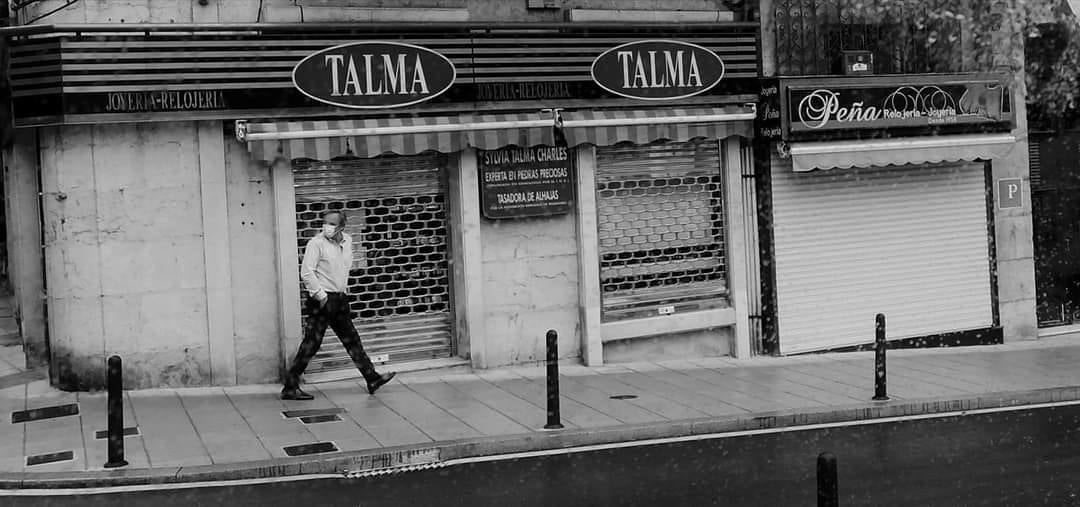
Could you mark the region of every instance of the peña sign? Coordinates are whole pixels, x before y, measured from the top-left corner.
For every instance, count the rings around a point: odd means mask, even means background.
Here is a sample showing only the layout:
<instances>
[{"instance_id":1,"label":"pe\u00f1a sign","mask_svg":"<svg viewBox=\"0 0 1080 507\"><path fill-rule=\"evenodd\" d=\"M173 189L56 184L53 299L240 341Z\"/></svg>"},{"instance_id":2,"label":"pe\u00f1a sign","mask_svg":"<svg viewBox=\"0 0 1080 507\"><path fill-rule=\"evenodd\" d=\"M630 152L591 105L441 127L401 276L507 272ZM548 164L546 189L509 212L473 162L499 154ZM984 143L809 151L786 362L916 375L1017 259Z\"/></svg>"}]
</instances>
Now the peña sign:
<instances>
[{"instance_id":1,"label":"pe\u00f1a sign","mask_svg":"<svg viewBox=\"0 0 1080 507\"><path fill-rule=\"evenodd\" d=\"M810 135L827 132L840 134L853 132L903 129L925 131L941 128L982 130L1011 128L1013 118L1007 76L958 74L951 75L911 76L903 75L866 77L781 79L782 110L785 134Z\"/></svg>"},{"instance_id":2,"label":"pe\u00f1a sign","mask_svg":"<svg viewBox=\"0 0 1080 507\"><path fill-rule=\"evenodd\" d=\"M668 40L645 40L624 44L607 50L594 60L591 70L593 80L602 88L617 95L630 98L655 101L681 99L705 92L717 85L724 76L725 69L723 60L715 53L701 46L685 42Z\"/></svg>"},{"instance_id":3,"label":"pe\u00f1a sign","mask_svg":"<svg viewBox=\"0 0 1080 507\"><path fill-rule=\"evenodd\" d=\"M307 56L294 67L292 75L295 87L306 96L324 103L346 108L369 109L408 106L432 99L448 90L456 80L456 69L448 58L427 48L404 43L371 41L351 43L328 48Z\"/></svg>"}]
</instances>

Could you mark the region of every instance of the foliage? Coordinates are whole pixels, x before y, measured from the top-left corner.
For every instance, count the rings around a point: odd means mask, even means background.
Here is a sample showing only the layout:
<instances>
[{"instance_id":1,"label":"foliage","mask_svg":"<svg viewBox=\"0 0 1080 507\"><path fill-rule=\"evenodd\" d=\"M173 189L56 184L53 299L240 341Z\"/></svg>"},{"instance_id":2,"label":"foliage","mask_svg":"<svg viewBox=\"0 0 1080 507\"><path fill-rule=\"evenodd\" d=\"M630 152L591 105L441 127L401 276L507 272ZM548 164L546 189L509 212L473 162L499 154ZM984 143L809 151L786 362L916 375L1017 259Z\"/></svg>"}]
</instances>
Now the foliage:
<instances>
[{"instance_id":1,"label":"foliage","mask_svg":"<svg viewBox=\"0 0 1080 507\"><path fill-rule=\"evenodd\" d=\"M895 36L900 41L905 35L918 34L917 41L929 62L956 60L956 44L962 45L961 60L945 67L952 69L957 67L965 71L1007 71L1017 79L1023 76L1029 110L1029 119L1042 124L1074 123L1080 108L1080 24L1066 0L838 0L849 5L851 10L869 18L904 20Z\"/></svg>"}]
</instances>

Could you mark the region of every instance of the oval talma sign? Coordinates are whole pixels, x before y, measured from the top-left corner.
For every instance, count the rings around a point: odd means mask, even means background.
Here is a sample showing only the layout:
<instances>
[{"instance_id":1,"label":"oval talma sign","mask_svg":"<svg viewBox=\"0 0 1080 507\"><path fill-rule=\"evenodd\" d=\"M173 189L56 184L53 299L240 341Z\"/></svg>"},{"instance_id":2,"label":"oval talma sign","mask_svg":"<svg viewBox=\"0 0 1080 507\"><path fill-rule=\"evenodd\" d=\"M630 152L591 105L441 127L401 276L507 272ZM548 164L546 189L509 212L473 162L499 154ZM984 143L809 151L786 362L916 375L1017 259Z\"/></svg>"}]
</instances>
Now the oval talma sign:
<instances>
[{"instance_id":1,"label":"oval talma sign","mask_svg":"<svg viewBox=\"0 0 1080 507\"><path fill-rule=\"evenodd\" d=\"M698 45L679 41L665 40L646 40L628 43L609 49L597 57L592 64L592 78L599 86L612 93L626 97L645 100L669 100L683 98L702 93L714 87L723 77L725 69L722 59L715 53Z\"/></svg>"},{"instance_id":2,"label":"oval talma sign","mask_svg":"<svg viewBox=\"0 0 1080 507\"><path fill-rule=\"evenodd\" d=\"M429 100L443 93L453 85L457 71L448 58L429 49L414 45L394 42L356 42L328 48L307 56L294 67L292 77L297 89L314 100L341 107L368 109L406 106Z\"/></svg>"}]
</instances>

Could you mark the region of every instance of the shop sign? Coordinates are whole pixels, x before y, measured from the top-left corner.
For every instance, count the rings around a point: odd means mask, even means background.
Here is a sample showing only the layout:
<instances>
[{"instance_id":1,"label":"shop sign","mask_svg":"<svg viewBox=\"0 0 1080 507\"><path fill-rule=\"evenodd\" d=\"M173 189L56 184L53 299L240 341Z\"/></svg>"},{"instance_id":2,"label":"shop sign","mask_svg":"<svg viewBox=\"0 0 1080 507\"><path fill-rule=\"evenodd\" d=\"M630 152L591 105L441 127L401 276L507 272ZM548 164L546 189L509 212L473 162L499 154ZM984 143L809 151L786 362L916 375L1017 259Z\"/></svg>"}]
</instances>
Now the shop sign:
<instances>
[{"instance_id":1,"label":"shop sign","mask_svg":"<svg viewBox=\"0 0 1080 507\"><path fill-rule=\"evenodd\" d=\"M104 112L111 113L170 112L216 110L221 110L229 107L225 94L222 90L175 90L171 91L142 91L110 92L104 95Z\"/></svg>"},{"instance_id":2,"label":"shop sign","mask_svg":"<svg viewBox=\"0 0 1080 507\"><path fill-rule=\"evenodd\" d=\"M347 108L370 109L408 106L429 100L447 91L455 83L456 69L447 57L429 49L414 45L394 42L356 42L328 48L307 56L294 67L292 75L294 86L306 96L324 103Z\"/></svg>"},{"instance_id":3,"label":"shop sign","mask_svg":"<svg viewBox=\"0 0 1080 507\"><path fill-rule=\"evenodd\" d=\"M476 83L476 100L483 101L526 100L541 100L574 98L574 94L567 82L556 82L542 82L530 83L526 82L510 83Z\"/></svg>"},{"instance_id":4,"label":"shop sign","mask_svg":"<svg viewBox=\"0 0 1080 507\"><path fill-rule=\"evenodd\" d=\"M565 214L570 211L574 193L574 179L572 173L568 148L564 146L538 146L530 148L511 147L495 150L479 150L478 157L482 214L489 219L498 219Z\"/></svg>"},{"instance_id":5,"label":"shop sign","mask_svg":"<svg viewBox=\"0 0 1080 507\"><path fill-rule=\"evenodd\" d=\"M755 122L756 137L763 139L774 140L782 137L782 119L779 81L775 79L762 79L760 82L759 97Z\"/></svg>"},{"instance_id":6,"label":"shop sign","mask_svg":"<svg viewBox=\"0 0 1080 507\"><path fill-rule=\"evenodd\" d=\"M985 81L935 84L925 83L894 85L877 85L860 82L855 78L844 84L829 86L787 86L786 108L790 133L806 133L843 130L902 128L998 123L1011 121L1012 114L1008 107L1007 88L999 81Z\"/></svg>"},{"instance_id":7,"label":"shop sign","mask_svg":"<svg viewBox=\"0 0 1080 507\"><path fill-rule=\"evenodd\" d=\"M725 69L723 60L715 53L699 45L674 40L645 40L624 44L607 50L594 60L591 70L593 80L602 88L614 94L629 98L645 100L668 100L681 99L705 92L717 85L724 76Z\"/></svg>"},{"instance_id":8,"label":"shop sign","mask_svg":"<svg viewBox=\"0 0 1080 507\"><path fill-rule=\"evenodd\" d=\"M998 180L999 184L998 193L999 209L1021 208L1023 206L1022 201L1022 178L1005 178Z\"/></svg>"}]
</instances>

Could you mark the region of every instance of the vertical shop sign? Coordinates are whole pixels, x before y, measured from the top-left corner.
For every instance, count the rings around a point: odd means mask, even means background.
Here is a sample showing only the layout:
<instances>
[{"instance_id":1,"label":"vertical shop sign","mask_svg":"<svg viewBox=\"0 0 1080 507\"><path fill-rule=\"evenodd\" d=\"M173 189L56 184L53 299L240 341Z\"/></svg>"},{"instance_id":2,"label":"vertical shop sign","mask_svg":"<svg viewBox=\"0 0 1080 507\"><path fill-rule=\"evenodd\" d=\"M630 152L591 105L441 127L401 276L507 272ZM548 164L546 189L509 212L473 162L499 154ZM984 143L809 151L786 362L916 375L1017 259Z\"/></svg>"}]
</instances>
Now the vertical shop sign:
<instances>
[{"instance_id":1,"label":"vertical shop sign","mask_svg":"<svg viewBox=\"0 0 1080 507\"><path fill-rule=\"evenodd\" d=\"M568 148L564 146L538 146L530 148L520 148L512 147L495 150L481 150L478 154L482 214L489 219L500 219L565 214L569 212L573 203L574 183Z\"/></svg>"},{"instance_id":2,"label":"vertical shop sign","mask_svg":"<svg viewBox=\"0 0 1080 507\"><path fill-rule=\"evenodd\" d=\"M768 140L778 140L783 136L780 88L779 79L761 79L760 84L759 98L755 123L757 137Z\"/></svg>"}]
</instances>

